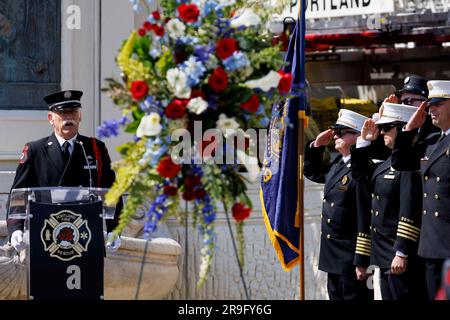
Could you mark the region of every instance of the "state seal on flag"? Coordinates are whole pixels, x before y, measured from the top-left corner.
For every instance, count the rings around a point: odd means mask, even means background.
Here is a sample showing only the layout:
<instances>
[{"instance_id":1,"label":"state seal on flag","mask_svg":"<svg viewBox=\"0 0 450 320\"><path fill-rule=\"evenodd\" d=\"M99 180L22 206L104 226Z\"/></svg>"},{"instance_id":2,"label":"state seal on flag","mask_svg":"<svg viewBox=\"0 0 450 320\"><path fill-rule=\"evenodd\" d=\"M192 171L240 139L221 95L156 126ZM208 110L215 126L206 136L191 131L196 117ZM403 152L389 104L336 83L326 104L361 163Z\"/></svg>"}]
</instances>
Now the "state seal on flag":
<instances>
[{"instance_id":1,"label":"state seal on flag","mask_svg":"<svg viewBox=\"0 0 450 320\"><path fill-rule=\"evenodd\" d=\"M63 261L69 261L78 257L81 257L83 252L87 251L89 243L91 239L91 232L88 226L88 222L83 219L81 215L68 210L64 210L54 214L51 214L49 219L45 219L43 227L41 231L41 239L44 246L44 250L50 253L50 256Z\"/></svg>"}]
</instances>

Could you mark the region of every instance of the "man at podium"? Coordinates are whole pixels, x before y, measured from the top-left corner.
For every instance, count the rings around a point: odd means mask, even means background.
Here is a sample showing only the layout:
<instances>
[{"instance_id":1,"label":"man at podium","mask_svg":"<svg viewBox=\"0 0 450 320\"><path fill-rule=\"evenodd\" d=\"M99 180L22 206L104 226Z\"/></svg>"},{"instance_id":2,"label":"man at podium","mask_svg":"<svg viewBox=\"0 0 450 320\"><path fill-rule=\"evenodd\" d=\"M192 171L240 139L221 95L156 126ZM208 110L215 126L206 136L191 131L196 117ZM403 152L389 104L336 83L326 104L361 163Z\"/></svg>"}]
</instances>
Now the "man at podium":
<instances>
[{"instance_id":1,"label":"man at podium","mask_svg":"<svg viewBox=\"0 0 450 320\"><path fill-rule=\"evenodd\" d=\"M49 136L35 141L26 143L20 157L12 189L22 188L62 186L71 187L92 187L107 188L111 187L115 179L115 174L111 167L111 160L105 144L96 138L90 138L79 134L79 125L81 121L81 97L84 92L73 90L69 90L53 93L43 98L49 107L48 120L53 129L53 133ZM11 245L18 251L23 250L26 246L23 238L24 220L8 218L7 223L8 231L11 236ZM118 203L114 220L107 220L108 239L113 238L111 232L117 225L122 203ZM117 250L120 245L120 238L116 237L114 241L108 241L106 245L109 250Z\"/></svg>"}]
</instances>

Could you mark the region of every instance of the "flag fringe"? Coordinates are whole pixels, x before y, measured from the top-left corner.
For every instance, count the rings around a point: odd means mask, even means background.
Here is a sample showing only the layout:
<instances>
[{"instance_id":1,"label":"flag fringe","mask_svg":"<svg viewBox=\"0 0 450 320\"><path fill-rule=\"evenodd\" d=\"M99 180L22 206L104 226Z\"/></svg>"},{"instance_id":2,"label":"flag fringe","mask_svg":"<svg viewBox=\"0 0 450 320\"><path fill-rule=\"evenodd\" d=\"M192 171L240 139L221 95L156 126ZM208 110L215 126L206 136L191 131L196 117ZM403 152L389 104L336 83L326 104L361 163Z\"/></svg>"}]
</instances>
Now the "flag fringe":
<instances>
[{"instance_id":1,"label":"flag fringe","mask_svg":"<svg viewBox=\"0 0 450 320\"><path fill-rule=\"evenodd\" d=\"M293 267L299 263L299 256L287 264L284 260L283 252L282 251L277 237L284 241L293 251L299 254L299 249L294 246L290 241L288 241L286 237L280 234L275 230L272 229L265 207L263 193L262 189L260 189L260 199L262 207L262 211L267 232L274 248L281 265L286 272L290 271Z\"/></svg>"}]
</instances>

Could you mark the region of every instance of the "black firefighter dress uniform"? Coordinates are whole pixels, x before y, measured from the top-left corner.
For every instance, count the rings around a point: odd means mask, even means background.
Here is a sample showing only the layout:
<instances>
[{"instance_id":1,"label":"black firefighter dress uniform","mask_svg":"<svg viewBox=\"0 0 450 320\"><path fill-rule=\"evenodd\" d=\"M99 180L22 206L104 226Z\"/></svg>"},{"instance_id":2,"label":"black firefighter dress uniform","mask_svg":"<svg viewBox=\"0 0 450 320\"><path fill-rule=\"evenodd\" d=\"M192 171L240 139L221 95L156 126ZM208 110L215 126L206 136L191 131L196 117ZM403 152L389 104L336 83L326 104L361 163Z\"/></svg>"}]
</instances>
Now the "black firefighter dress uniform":
<instances>
[{"instance_id":1,"label":"black firefighter dress uniform","mask_svg":"<svg viewBox=\"0 0 450 320\"><path fill-rule=\"evenodd\" d=\"M371 254L370 264L380 267L381 279L381 292L383 300L391 300L412 299L416 300L425 299L425 290L423 261L417 256L417 249L420 232L421 218L421 194L420 173L416 171L396 171L391 166L391 157L382 162L371 162L370 157L370 146L352 150L352 169L353 177L357 180L358 188L367 188L371 198L363 197L358 197L358 210L370 211L371 221L358 230L360 235L371 235L365 242L358 238L358 245ZM407 256L407 271L399 275L391 274L390 269L392 261L398 250Z\"/></svg>"},{"instance_id":2,"label":"black firefighter dress uniform","mask_svg":"<svg viewBox=\"0 0 450 320\"><path fill-rule=\"evenodd\" d=\"M324 163L324 155L325 147L311 147L311 141L306 144L305 155L304 174L309 180L319 183L325 183L321 227L321 239L319 261L319 270L323 271L328 273L328 292L330 300L369 300L372 296L366 285L366 281L360 281L356 280L355 266L369 267L369 256L362 254L356 250L356 245L358 225L358 220L365 217L358 217L356 198L357 194L356 183L352 177L350 161L343 163L341 154L332 163Z\"/></svg>"},{"instance_id":3,"label":"black firefighter dress uniform","mask_svg":"<svg viewBox=\"0 0 450 320\"><path fill-rule=\"evenodd\" d=\"M65 164L62 151L59 143L54 133L49 136L36 141L27 143L25 146L17 168L15 177L12 188L22 188L62 186L89 187L90 179L88 165L81 146L77 143L73 144L74 149L66 165ZM85 149L91 170L94 187L110 188L115 180L115 174L111 167L111 160L106 147L104 143L96 139L78 135L77 140L82 142ZM7 219L7 223L9 234L17 230L22 230L24 221L16 219ZM117 224L119 214L122 206L122 201L117 206L114 220L106 220L108 231L112 231ZM57 98L61 95L68 92L57 93ZM63 97L60 101L64 101L64 99L71 100ZM69 91L76 94L79 91ZM81 94L77 94L78 100Z\"/></svg>"},{"instance_id":4,"label":"black firefighter dress uniform","mask_svg":"<svg viewBox=\"0 0 450 320\"><path fill-rule=\"evenodd\" d=\"M434 299L440 284L442 266L445 259L450 256L450 135L443 136L440 132L432 134L422 141L413 142L418 130L398 133L393 153L393 167L399 170L416 170L420 168L423 188L422 222L418 253L421 257L425 258L428 293L429 299ZM430 81L431 87L438 89L441 82L448 82L447 99L450 99L450 81ZM434 96L433 89L430 89L430 99ZM437 95L444 96L441 91L436 90Z\"/></svg>"},{"instance_id":5,"label":"black firefighter dress uniform","mask_svg":"<svg viewBox=\"0 0 450 320\"><path fill-rule=\"evenodd\" d=\"M397 171L391 167L391 157L384 161L375 161L370 146L352 149L352 173L360 189L367 187L367 192L370 196L369 201L367 196L358 198L358 210L370 211L371 221L358 231L361 234L371 234L371 245L365 247L371 251L371 264L381 268L381 291L383 300L390 300L411 299L418 300L426 298L423 262L417 255L417 247L420 234L421 218L421 185L420 171ZM402 126L408 121L417 108L413 107L385 102L382 117L375 123L379 125L388 124ZM398 251L400 255L407 255L407 271L399 275L390 274L391 263Z\"/></svg>"}]
</instances>

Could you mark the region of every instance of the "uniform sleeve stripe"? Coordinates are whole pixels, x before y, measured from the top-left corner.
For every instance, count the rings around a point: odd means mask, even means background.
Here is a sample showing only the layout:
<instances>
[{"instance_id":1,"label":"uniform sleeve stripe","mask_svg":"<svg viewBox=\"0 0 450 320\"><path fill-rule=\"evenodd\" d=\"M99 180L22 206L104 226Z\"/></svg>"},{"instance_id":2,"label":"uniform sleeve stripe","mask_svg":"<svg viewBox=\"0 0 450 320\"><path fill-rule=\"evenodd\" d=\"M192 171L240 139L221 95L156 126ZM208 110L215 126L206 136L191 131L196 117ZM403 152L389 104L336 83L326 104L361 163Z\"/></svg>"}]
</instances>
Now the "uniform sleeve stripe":
<instances>
[{"instance_id":1,"label":"uniform sleeve stripe","mask_svg":"<svg viewBox=\"0 0 450 320\"><path fill-rule=\"evenodd\" d=\"M412 236L410 236L406 234L404 234L399 231L397 232L397 236L401 237L406 238L415 242L417 242L418 238L416 238Z\"/></svg>"},{"instance_id":2,"label":"uniform sleeve stripe","mask_svg":"<svg viewBox=\"0 0 450 320\"><path fill-rule=\"evenodd\" d=\"M371 248L356 246L356 250L364 251L368 253L372 252L371 251Z\"/></svg>"},{"instance_id":3,"label":"uniform sleeve stripe","mask_svg":"<svg viewBox=\"0 0 450 320\"><path fill-rule=\"evenodd\" d=\"M400 221L399 224L417 231L420 232L420 228L417 227L411 224Z\"/></svg>"},{"instance_id":4,"label":"uniform sleeve stripe","mask_svg":"<svg viewBox=\"0 0 450 320\"><path fill-rule=\"evenodd\" d=\"M370 244L371 242L371 240L369 239L362 238L358 237L357 240L357 242L364 242Z\"/></svg>"},{"instance_id":5,"label":"uniform sleeve stripe","mask_svg":"<svg viewBox=\"0 0 450 320\"><path fill-rule=\"evenodd\" d=\"M371 246L371 244L357 242L356 246L365 247L370 248Z\"/></svg>"},{"instance_id":6,"label":"uniform sleeve stripe","mask_svg":"<svg viewBox=\"0 0 450 320\"><path fill-rule=\"evenodd\" d=\"M354 252L361 255L369 256L372 254L365 252L357 250Z\"/></svg>"},{"instance_id":7,"label":"uniform sleeve stripe","mask_svg":"<svg viewBox=\"0 0 450 320\"><path fill-rule=\"evenodd\" d=\"M400 229L411 233L416 235L420 235L420 231L415 230L411 228L399 224L398 227L399 231Z\"/></svg>"}]
</instances>

